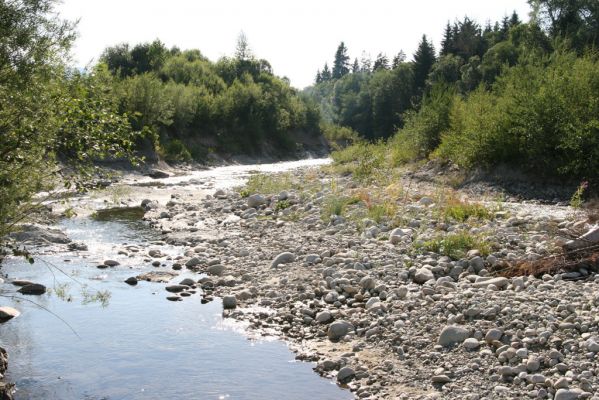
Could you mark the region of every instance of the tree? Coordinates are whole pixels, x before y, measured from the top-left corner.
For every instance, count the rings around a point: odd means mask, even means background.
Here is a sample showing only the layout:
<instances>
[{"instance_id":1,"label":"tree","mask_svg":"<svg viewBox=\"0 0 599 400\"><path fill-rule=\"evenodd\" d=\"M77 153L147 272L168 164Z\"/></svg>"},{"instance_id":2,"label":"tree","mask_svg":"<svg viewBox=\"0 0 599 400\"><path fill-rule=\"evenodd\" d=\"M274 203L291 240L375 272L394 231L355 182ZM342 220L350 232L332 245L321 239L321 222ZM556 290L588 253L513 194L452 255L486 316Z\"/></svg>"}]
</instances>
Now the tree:
<instances>
[{"instance_id":1,"label":"tree","mask_svg":"<svg viewBox=\"0 0 599 400\"><path fill-rule=\"evenodd\" d=\"M320 70L317 70L316 76L315 79L315 83L318 84L322 82L322 79Z\"/></svg>"},{"instance_id":2,"label":"tree","mask_svg":"<svg viewBox=\"0 0 599 400\"><path fill-rule=\"evenodd\" d=\"M427 77L436 59L434 47L427 39L426 35L423 36L416 52L413 57L414 61L413 65L414 81L415 86L420 93L424 89Z\"/></svg>"},{"instance_id":3,"label":"tree","mask_svg":"<svg viewBox=\"0 0 599 400\"><path fill-rule=\"evenodd\" d=\"M404 63L406 59L406 55L404 51L402 50L401 49L393 59L392 65L392 69L393 69L397 68L400 64Z\"/></svg>"},{"instance_id":4,"label":"tree","mask_svg":"<svg viewBox=\"0 0 599 400\"><path fill-rule=\"evenodd\" d=\"M238 36L237 41L235 54L235 58L239 60L243 60L245 61L253 59L253 54L250 48L249 43L247 37L243 31L241 31Z\"/></svg>"},{"instance_id":5,"label":"tree","mask_svg":"<svg viewBox=\"0 0 599 400\"><path fill-rule=\"evenodd\" d=\"M361 55L360 66L362 72L371 72L372 63L370 55L363 51Z\"/></svg>"},{"instance_id":6,"label":"tree","mask_svg":"<svg viewBox=\"0 0 599 400\"><path fill-rule=\"evenodd\" d=\"M63 62L74 38L74 25L59 18L55 12L56 0L14 0L0 2L0 112L0 210L0 239L13 228L15 224L35 210L37 203L31 202L32 194L42 190L52 190L56 175L65 174L64 162L72 168L91 161L98 157L118 156L130 148L132 137L126 119L119 115L112 97L107 95L112 88L94 74L82 75L67 69ZM57 163L57 156L66 156L61 164Z\"/></svg>"},{"instance_id":7,"label":"tree","mask_svg":"<svg viewBox=\"0 0 599 400\"><path fill-rule=\"evenodd\" d=\"M561 37L570 40L573 47L582 51L585 47L592 46L599 47L599 2L596 0L527 0L537 14L532 17L537 21L549 32L552 37Z\"/></svg>"},{"instance_id":8,"label":"tree","mask_svg":"<svg viewBox=\"0 0 599 400\"><path fill-rule=\"evenodd\" d=\"M379 70L385 70L389 69L389 63L388 59L386 55L382 53L379 53L374 63L373 68L373 72L375 72Z\"/></svg>"},{"instance_id":9,"label":"tree","mask_svg":"<svg viewBox=\"0 0 599 400\"><path fill-rule=\"evenodd\" d=\"M328 62L327 64L326 62L321 73L321 81L324 82L331 80L332 77L331 72L328 66Z\"/></svg>"},{"instance_id":10,"label":"tree","mask_svg":"<svg viewBox=\"0 0 599 400\"><path fill-rule=\"evenodd\" d=\"M352 67L352 73L356 73L360 72L360 68L357 57L356 59L355 57Z\"/></svg>"},{"instance_id":11,"label":"tree","mask_svg":"<svg viewBox=\"0 0 599 400\"><path fill-rule=\"evenodd\" d=\"M441 47L440 54L442 56L446 55L452 52L454 46L453 39L453 33L452 28L449 22L448 21L445 29L441 43Z\"/></svg>"},{"instance_id":12,"label":"tree","mask_svg":"<svg viewBox=\"0 0 599 400\"><path fill-rule=\"evenodd\" d=\"M341 42L336 51L334 61L332 72L332 79L338 79L349 73L349 57L347 53L347 48L343 42Z\"/></svg>"}]
</instances>

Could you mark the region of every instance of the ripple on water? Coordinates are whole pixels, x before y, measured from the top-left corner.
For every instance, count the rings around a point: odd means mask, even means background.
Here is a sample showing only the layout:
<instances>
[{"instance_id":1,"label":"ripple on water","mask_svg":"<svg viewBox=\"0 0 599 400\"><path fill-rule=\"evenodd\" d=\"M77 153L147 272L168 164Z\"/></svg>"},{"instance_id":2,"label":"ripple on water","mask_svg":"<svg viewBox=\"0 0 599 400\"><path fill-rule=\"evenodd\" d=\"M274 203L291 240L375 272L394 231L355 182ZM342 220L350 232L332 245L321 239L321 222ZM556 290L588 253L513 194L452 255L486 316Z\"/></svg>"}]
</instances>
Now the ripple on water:
<instances>
[{"instance_id":1,"label":"ripple on water","mask_svg":"<svg viewBox=\"0 0 599 400\"><path fill-rule=\"evenodd\" d=\"M295 356L283 343L276 341L251 342L221 318L222 306L218 300L202 306L198 294L179 302L167 302L163 284L141 282L134 288L122 282L133 273L130 268L144 265L140 257L126 258L118 267L102 270L103 280L93 280L99 274L91 259L115 258L116 250L124 242L132 244L148 241L151 232L142 225L95 221L88 219L72 219L64 222L63 227L72 238L88 245L90 253L71 254L67 263L63 254L44 258L93 290L108 290L111 294L109 305L104 308L98 303L82 304L81 286L39 261L31 266L18 259L9 259L2 269L11 278L30 279L56 289L68 284L67 293L73 297L71 302L62 300L52 293L39 297L31 298L64 319L77 334L53 315L29 303L6 300L2 303L22 310L22 315L0 326L0 344L10 352L10 363L7 378L17 383L16 399L230 399L351 399L351 394L315 374L310 364L290 362ZM177 249L165 247L163 252L175 254ZM4 284L2 290L15 290L11 285Z\"/></svg>"}]
</instances>

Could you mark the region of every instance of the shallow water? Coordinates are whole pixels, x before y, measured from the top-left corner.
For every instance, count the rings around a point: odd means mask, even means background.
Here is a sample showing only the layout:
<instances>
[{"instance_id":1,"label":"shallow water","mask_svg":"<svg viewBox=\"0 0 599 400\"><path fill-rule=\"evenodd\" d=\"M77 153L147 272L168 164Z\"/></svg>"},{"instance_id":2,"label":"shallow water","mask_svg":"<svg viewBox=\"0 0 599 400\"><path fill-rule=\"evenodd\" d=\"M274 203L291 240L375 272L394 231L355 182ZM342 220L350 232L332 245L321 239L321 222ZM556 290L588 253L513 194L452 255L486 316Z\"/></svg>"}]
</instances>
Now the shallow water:
<instances>
[{"instance_id":1,"label":"shallow water","mask_svg":"<svg viewBox=\"0 0 599 400\"><path fill-rule=\"evenodd\" d=\"M295 362L293 353L280 341L251 341L246 338L240 325L221 318L222 306L219 300L203 305L197 293L181 302L167 302L164 284L142 282L133 287L126 285L122 280L153 268L139 256L127 257L116 252L124 243L133 244L160 238L140 221L96 221L82 218L64 221L62 227L72 239L85 242L90 251L42 256L53 267L40 260L31 266L19 259L11 259L3 265L2 272L12 279L29 279L63 291L61 299L56 293L26 297L51 311L46 311L31 303L5 298L0 303L22 310L22 315L0 326L0 343L9 353L10 361L6 379L17 384L16 399L307 399L351 399L351 394L315 374L310 363ZM86 285L88 292L109 290L111 296L105 308L98 302L83 304L82 285ZM122 265L101 270L94 267L106 258L117 259ZM159 246L165 254L180 254L175 247ZM3 283L2 292L14 292L16 287ZM176 283L188 275L184 273L172 280ZM69 275L62 274L57 267Z\"/></svg>"}]
</instances>

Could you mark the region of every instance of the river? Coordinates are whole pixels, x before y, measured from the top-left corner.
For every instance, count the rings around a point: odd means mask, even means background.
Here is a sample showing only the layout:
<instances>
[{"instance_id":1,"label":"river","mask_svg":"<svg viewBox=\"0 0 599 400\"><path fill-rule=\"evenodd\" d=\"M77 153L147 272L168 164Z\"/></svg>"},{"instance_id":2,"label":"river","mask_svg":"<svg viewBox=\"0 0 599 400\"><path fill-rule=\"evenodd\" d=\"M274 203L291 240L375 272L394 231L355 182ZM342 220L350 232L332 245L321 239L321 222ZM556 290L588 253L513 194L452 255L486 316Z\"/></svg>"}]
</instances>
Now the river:
<instances>
[{"instance_id":1,"label":"river","mask_svg":"<svg viewBox=\"0 0 599 400\"><path fill-rule=\"evenodd\" d=\"M249 340L242 325L223 318L220 299L203 305L196 294L180 302L167 302L163 283L142 282L134 287L123 282L127 277L154 269L141 254L118 255L116 249L129 245L159 244L163 253L175 255L181 250L158 242L160 236L142 222L124 220L96 221L86 216L62 220L59 225L72 239L86 244L89 251L40 254L33 266L18 258L8 258L1 268L7 282L0 286L4 295L12 295L17 288L7 283L14 279L33 280L53 289L45 295L24 297L37 303L5 297L0 304L15 307L23 314L0 326L0 343L9 353L9 366L6 379L16 383L15 399L123 399L352 399L352 394L312 372L313 364L294 361L294 355L283 342L273 339ZM198 191L239 185L253 172L278 172L300 167L323 164L328 160L308 160L297 162L216 168L161 180L164 185L198 185ZM110 295L107 305L97 301L85 304L86 297L98 291L107 291ZM120 265L107 269L97 269L98 262L108 258L119 260ZM185 272L173 279L175 283L186 277L199 277ZM165 265L159 270L169 270L171 266Z\"/></svg>"}]
</instances>

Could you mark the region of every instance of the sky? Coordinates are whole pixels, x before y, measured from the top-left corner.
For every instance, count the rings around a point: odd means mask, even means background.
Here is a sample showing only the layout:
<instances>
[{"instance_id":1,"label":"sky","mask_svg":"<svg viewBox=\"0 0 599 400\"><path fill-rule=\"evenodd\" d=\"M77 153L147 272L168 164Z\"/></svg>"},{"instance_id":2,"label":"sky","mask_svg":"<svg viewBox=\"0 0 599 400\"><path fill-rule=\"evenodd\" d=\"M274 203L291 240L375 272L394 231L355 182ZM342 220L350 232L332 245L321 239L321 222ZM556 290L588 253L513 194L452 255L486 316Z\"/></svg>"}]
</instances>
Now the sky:
<instances>
[{"instance_id":1,"label":"sky","mask_svg":"<svg viewBox=\"0 0 599 400\"><path fill-rule=\"evenodd\" d=\"M71 20L79 20L78 27L79 36L73 49L73 61L79 68L97 62L99 56L106 47L125 42L133 44L159 39L169 47L176 45L181 49L197 48L212 61L234 54L237 36L243 31L255 56L269 61L276 75L288 77L293 87L302 88L313 83L316 72L327 60L330 66L336 49L341 41L345 42L352 60L356 57L360 59L364 50L374 60L379 52L385 53L390 59L402 49L411 58L423 34L430 38L438 50L446 23L467 16L481 23L498 20L516 10L522 20L527 20L530 8L525 0L418 0L414 1L396 0L216 0L212 1L198 0L64 0L58 9L62 17Z\"/></svg>"}]
</instances>

